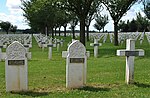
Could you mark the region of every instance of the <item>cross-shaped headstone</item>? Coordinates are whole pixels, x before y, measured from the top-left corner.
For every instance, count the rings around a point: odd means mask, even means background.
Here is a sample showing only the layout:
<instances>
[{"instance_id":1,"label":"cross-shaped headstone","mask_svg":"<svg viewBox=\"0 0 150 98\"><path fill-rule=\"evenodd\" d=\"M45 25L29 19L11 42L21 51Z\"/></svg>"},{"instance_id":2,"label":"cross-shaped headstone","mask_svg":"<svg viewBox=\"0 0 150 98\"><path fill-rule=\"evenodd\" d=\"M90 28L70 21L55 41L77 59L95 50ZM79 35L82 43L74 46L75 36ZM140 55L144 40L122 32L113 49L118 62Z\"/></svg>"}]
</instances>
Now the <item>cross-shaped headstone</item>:
<instances>
[{"instance_id":1,"label":"cross-shaped headstone","mask_svg":"<svg viewBox=\"0 0 150 98\"><path fill-rule=\"evenodd\" d=\"M65 41L61 38L60 42L61 46L62 48L63 46L63 42Z\"/></svg>"},{"instance_id":2,"label":"cross-shaped headstone","mask_svg":"<svg viewBox=\"0 0 150 98\"><path fill-rule=\"evenodd\" d=\"M2 50L3 46L1 44L0 47L0 62L2 58Z\"/></svg>"},{"instance_id":3,"label":"cross-shaped headstone","mask_svg":"<svg viewBox=\"0 0 150 98\"><path fill-rule=\"evenodd\" d=\"M94 39L94 43L91 43L90 46L94 46L94 57L98 57L98 47L102 45L101 43L98 43L98 39Z\"/></svg>"},{"instance_id":4,"label":"cross-shaped headstone","mask_svg":"<svg viewBox=\"0 0 150 98\"><path fill-rule=\"evenodd\" d=\"M49 43L47 46L49 49L48 58L51 59L52 57L52 47L57 47L55 46L57 45L52 43L52 38L50 38Z\"/></svg>"},{"instance_id":5,"label":"cross-shaped headstone","mask_svg":"<svg viewBox=\"0 0 150 98\"><path fill-rule=\"evenodd\" d=\"M131 39L127 39L126 44L126 50L117 50L117 56L126 56L126 83L128 84L133 83L134 75L134 56L144 56L144 50L140 49L136 49L135 51L135 40Z\"/></svg>"}]
</instances>

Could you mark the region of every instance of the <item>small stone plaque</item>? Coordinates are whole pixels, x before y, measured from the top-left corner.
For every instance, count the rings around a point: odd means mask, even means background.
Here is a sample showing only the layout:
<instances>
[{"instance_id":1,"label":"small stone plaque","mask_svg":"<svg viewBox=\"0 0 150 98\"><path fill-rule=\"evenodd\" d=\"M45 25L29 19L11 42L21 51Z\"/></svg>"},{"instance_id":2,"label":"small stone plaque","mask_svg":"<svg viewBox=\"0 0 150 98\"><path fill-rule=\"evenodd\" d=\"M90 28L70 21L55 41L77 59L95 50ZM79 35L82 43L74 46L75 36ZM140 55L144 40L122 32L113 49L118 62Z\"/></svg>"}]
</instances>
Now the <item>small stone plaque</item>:
<instances>
[{"instance_id":1,"label":"small stone plaque","mask_svg":"<svg viewBox=\"0 0 150 98\"><path fill-rule=\"evenodd\" d=\"M94 44L94 46L99 46L99 44Z\"/></svg>"},{"instance_id":2,"label":"small stone plaque","mask_svg":"<svg viewBox=\"0 0 150 98\"><path fill-rule=\"evenodd\" d=\"M28 48L30 46L28 45L24 45L25 48Z\"/></svg>"},{"instance_id":3,"label":"small stone plaque","mask_svg":"<svg viewBox=\"0 0 150 98\"><path fill-rule=\"evenodd\" d=\"M53 45L47 45L47 47L53 47Z\"/></svg>"},{"instance_id":4,"label":"small stone plaque","mask_svg":"<svg viewBox=\"0 0 150 98\"><path fill-rule=\"evenodd\" d=\"M125 51L125 56L139 56L139 51Z\"/></svg>"},{"instance_id":5,"label":"small stone plaque","mask_svg":"<svg viewBox=\"0 0 150 98\"><path fill-rule=\"evenodd\" d=\"M8 60L8 65L25 65L25 60Z\"/></svg>"},{"instance_id":6,"label":"small stone plaque","mask_svg":"<svg viewBox=\"0 0 150 98\"><path fill-rule=\"evenodd\" d=\"M60 42L57 42L57 44L60 44Z\"/></svg>"},{"instance_id":7,"label":"small stone plaque","mask_svg":"<svg viewBox=\"0 0 150 98\"><path fill-rule=\"evenodd\" d=\"M70 58L70 63L84 63L84 58Z\"/></svg>"}]
</instances>

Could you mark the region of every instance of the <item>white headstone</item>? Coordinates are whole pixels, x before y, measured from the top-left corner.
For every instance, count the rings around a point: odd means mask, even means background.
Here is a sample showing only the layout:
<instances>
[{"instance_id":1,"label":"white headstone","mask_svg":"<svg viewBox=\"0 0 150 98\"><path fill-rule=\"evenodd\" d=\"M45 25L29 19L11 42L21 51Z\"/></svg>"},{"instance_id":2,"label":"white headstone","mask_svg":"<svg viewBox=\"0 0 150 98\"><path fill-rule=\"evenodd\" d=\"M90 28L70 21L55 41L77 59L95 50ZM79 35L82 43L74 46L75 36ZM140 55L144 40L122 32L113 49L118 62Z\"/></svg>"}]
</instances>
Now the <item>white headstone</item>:
<instances>
[{"instance_id":1,"label":"white headstone","mask_svg":"<svg viewBox=\"0 0 150 98\"><path fill-rule=\"evenodd\" d=\"M5 68L6 85L6 90L7 92L12 91L26 91L28 88L28 79L27 72L28 74L27 69L27 59L25 55L26 53L26 51L23 45L16 41L14 42L8 46L7 50L6 48L6 53Z\"/></svg>"},{"instance_id":2,"label":"white headstone","mask_svg":"<svg viewBox=\"0 0 150 98\"><path fill-rule=\"evenodd\" d=\"M57 39L57 51L61 50L60 49L60 44L61 44L59 39Z\"/></svg>"},{"instance_id":3,"label":"white headstone","mask_svg":"<svg viewBox=\"0 0 150 98\"><path fill-rule=\"evenodd\" d=\"M100 42L99 44L97 39L94 39L94 43L91 43L90 46L94 46L94 57L98 57L98 47L102 45Z\"/></svg>"},{"instance_id":4,"label":"white headstone","mask_svg":"<svg viewBox=\"0 0 150 98\"><path fill-rule=\"evenodd\" d=\"M2 50L3 46L1 44L0 47L0 62L2 58Z\"/></svg>"},{"instance_id":5,"label":"white headstone","mask_svg":"<svg viewBox=\"0 0 150 98\"><path fill-rule=\"evenodd\" d=\"M144 50L140 49L135 50L135 40L131 39L127 39L126 44L126 50L117 50L117 55L120 56L126 56L126 83L129 84L135 82L133 81L134 77L134 56L144 56Z\"/></svg>"},{"instance_id":6,"label":"white headstone","mask_svg":"<svg viewBox=\"0 0 150 98\"><path fill-rule=\"evenodd\" d=\"M77 40L75 41L74 41L69 45L68 49L68 53L66 61L66 87L69 88L79 88L83 87L86 83L86 75L87 59L85 46L80 42Z\"/></svg>"},{"instance_id":7,"label":"white headstone","mask_svg":"<svg viewBox=\"0 0 150 98\"><path fill-rule=\"evenodd\" d=\"M46 46L49 48L48 57L50 60L52 57L52 46L53 48L52 38L49 40L49 44Z\"/></svg>"}]
</instances>

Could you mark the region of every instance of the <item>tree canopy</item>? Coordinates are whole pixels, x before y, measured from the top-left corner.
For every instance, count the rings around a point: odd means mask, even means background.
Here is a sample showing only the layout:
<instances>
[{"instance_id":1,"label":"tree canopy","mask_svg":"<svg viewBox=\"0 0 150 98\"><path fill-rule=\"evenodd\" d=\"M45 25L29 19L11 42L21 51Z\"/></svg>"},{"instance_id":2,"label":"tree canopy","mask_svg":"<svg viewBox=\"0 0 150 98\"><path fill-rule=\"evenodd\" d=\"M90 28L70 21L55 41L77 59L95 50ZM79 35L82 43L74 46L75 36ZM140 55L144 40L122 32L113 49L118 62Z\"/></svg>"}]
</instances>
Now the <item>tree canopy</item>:
<instances>
[{"instance_id":1,"label":"tree canopy","mask_svg":"<svg viewBox=\"0 0 150 98\"><path fill-rule=\"evenodd\" d=\"M119 45L118 42L118 23L119 21L126 12L130 9L132 5L136 3L138 0L102 0L103 3L106 7L110 14L110 15L114 22L114 45Z\"/></svg>"}]
</instances>

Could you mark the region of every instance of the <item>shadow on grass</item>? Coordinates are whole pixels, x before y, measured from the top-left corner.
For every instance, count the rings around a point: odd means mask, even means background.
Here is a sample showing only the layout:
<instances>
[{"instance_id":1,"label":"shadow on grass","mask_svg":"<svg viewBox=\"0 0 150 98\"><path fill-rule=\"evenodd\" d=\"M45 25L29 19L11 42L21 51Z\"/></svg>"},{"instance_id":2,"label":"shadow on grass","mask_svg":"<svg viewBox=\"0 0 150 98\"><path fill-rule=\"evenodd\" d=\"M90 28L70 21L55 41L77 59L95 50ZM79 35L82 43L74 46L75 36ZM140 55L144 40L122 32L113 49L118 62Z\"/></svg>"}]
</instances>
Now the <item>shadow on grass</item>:
<instances>
[{"instance_id":1,"label":"shadow on grass","mask_svg":"<svg viewBox=\"0 0 150 98\"><path fill-rule=\"evenodd\" d=\"M13 94L17 94L26 96L35 97L46 96L50 93L46 92L39 92L31 91L27 91L25 92L10 92Z\"/></svg>"},{"instance_id":2,"label":"shadow on grass","mask_svg":"<svg viewBox=\"0 0 150 98\"><path fill-rule=\"evenodd\" d=\"M148 84L140 83L138 82L134 82L134 85L139 87L146 88L150 88L150 85Z\"/></svg>"},{"instance_id":3,"label":"shadow on grass","mask_svg":"<svg viewBox=\"0 0 150 98\"><path fill-rule=\"evenodd\" d=\"M94 87L90 86L86 86L82 88L77 89L80 90L89 91L93 92L106 91L110 91L110 88L106 88Z\"/></svg>"}]
</instances>

